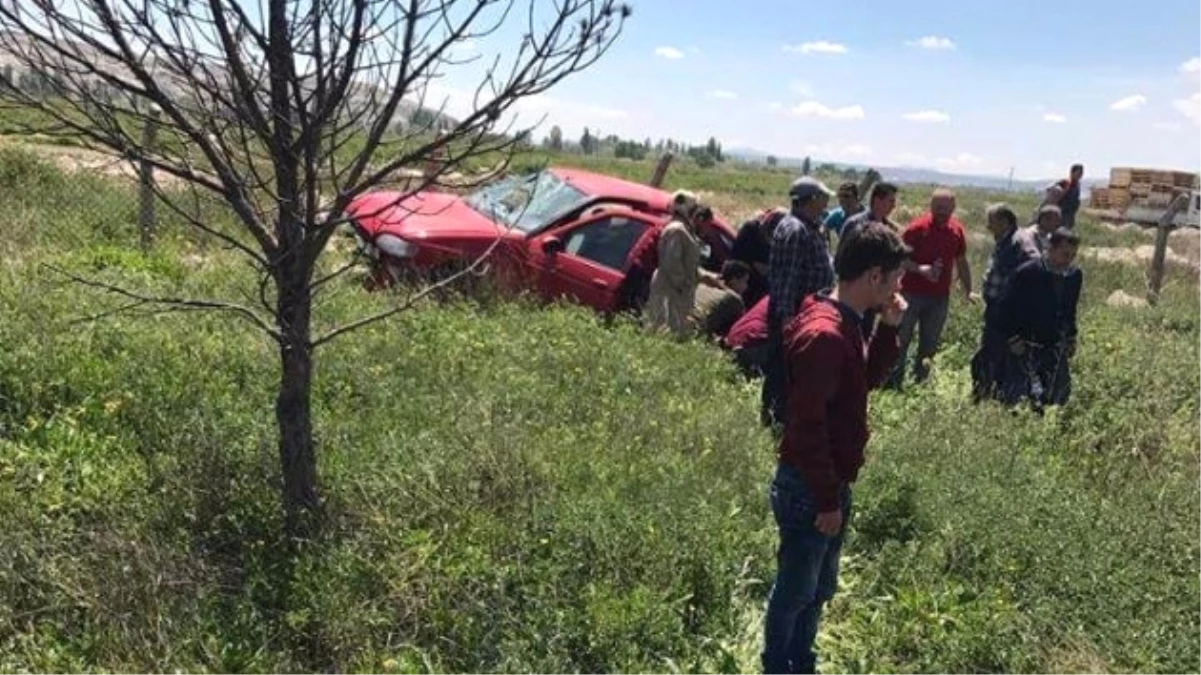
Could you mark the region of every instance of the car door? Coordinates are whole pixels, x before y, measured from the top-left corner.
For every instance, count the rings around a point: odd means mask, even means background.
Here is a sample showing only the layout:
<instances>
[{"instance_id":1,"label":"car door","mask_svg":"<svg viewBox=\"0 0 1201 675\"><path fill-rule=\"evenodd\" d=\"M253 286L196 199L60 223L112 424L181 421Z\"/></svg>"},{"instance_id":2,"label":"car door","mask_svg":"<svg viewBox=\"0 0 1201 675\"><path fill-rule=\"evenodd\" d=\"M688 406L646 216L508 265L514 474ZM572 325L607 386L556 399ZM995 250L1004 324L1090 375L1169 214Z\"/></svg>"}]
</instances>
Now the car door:
<instances>
[{"instance_id":1,"label":"car door","mask_svg":"<svg viewBox=\"0 0 1201 675\"><path fill-rule=\"evenodd\" d=\"M652 223L641 215L629 212L592 215L532 238L530 257L536 272L535 281L540 296L549 300L568 298L601 311L609 311L615 304L619 285L624 277L623 269L629 253L640 236Z\"/></svg>"}]
</instances>

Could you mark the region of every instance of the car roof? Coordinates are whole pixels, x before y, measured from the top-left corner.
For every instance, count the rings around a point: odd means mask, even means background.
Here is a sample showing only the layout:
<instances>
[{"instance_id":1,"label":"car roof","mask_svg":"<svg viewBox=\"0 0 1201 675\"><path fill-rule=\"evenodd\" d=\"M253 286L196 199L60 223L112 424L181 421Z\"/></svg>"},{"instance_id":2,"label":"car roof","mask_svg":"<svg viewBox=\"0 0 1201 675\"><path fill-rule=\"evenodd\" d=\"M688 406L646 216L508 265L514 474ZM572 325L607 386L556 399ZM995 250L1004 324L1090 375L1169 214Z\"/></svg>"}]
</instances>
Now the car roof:
<instances>
[{"instance_id":1,"label":"car roof","mask_svg":"<svg viewBox=\"0 0 1201 675\"><path fill-rule=\"evenodd\" d=\"M609 197L644 202L653 210L666 212L671 198L670 194L664 191L650 186L587 171L563 167L552 167L548 169L555 175L590 196L597 197Z\"/></svg>"}]
</instances>

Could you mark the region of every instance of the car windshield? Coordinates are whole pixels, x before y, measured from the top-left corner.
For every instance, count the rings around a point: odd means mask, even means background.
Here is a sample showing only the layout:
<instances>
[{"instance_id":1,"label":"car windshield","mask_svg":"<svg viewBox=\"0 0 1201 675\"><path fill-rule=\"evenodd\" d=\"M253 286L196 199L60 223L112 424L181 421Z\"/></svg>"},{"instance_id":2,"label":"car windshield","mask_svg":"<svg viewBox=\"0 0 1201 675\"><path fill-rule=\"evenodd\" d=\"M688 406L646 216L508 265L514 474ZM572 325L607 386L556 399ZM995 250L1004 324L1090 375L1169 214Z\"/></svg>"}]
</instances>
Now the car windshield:
<instances>
[{"instance_id":1,"label":"car windshield","mask_svg":"<svg viewBox=\"0 0 1201 675\"><path fill-rule=\"evenodd\" d=\"M552 218L584 199L586 195L548 170L533 174L512 176L493 183L467 196L466 201L473 209L510 227L526 233L537 231Z\"/></svg>"}]
</instances>

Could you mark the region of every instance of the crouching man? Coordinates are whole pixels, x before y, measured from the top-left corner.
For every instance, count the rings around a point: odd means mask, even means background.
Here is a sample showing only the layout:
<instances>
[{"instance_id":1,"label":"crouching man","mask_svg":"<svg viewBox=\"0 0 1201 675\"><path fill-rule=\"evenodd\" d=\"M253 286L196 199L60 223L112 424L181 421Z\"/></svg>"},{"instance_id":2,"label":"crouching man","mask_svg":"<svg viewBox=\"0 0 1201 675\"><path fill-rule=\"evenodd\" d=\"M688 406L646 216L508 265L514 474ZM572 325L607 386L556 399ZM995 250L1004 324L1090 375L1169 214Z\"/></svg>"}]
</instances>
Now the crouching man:
<instances>
[{"instance_id":1,"label":"crouching man","mask_svg":"<svg viewBox=\"0 0 1201 675\"><path fill-rule=\"evenodd\" d=\"M1082 271L1074 264L1079 245L1079 236L1072 230L1061 228L1050 235L1049 248L1041 259L1029 262L1017 270L1002 304L1002 323L1009 348L1002 399L1009 405L1029 396L1036 410L1048 405L1064 405L1070 396L1070 361L1075 355L1077 340L1077 308L1083 281Z\"/></svg>"},{"instance_id":2,"label":"crouching man","mask_svg":"<svg viewBox=\"0 0 1201 675\"><path fill-rule=\"evenodd\" d=\"M784 332L784 359L789 373L786 424L779 448L777 470L769 492L778 529L777 573L767 606L762 664L766 673L816 673L816 657L813 647L822 610L836 590L840 551L851 512L851 486L857 476L869 436L867 417L868 391L881 385L892 369L899 351L897 330L906 308L899 286L903 265L911 253L898 234L884 225L872 223L853 229L840 244L835 264L836 287L808 297ZM870 310L880 311L880 324L867 345L861 331L863 314Z\"/></svg>"}]
</instances>

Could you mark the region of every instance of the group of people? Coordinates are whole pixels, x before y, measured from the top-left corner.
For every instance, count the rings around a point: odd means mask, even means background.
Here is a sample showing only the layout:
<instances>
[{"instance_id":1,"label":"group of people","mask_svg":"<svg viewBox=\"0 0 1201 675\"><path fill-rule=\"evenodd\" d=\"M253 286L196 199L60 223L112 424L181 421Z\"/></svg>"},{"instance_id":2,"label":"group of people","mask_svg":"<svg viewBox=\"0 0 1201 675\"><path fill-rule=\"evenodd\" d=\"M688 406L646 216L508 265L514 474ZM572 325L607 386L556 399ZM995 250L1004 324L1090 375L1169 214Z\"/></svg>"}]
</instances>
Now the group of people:
<instances>
[{"instance_id":1,"label":"group of people","mask_svg":"<svg viewBox=\"0 0 1201 675\"><path fill-rule=\"evenodd\" d=\"M775 580L768 602L762 660L765 673L816 672L814 642L823 605L835 594L840 550L851 509L851 493L869 436L867 413L868 392L876 387L902 388L910 342L918 334L912 375L919 382L927 378L947 320L955 279L966 303L984 303L982 337L971 366L975 401L992 398L1011 404L1028 398L1037 407L1066 403L1070 390L1069 365L1076 351L1076 310L1084 277L1074 263L1080 240L1073 227L1082 168L1073 167L1066 189L1049 192L1031 224L1023 226L1011 206L994 203L985 213L994 244L979 296L974 290L965 229L955 217L956 194L942 187L931 195L928 210L903 228L891 220L900 189L890 182L876 182L863 205L856 184L846 182L835 192L808 175L791 184L788 208L767 209L743 225L719 275L700 268L701 228L711 213L686 191L673 195L671 224L643 236L627 265L626 307L644 305L646 326L683 336L698 330L718 340L750 375L763 375L761 418L779 436L778 463L769 493L780 536Z\"/></svg>"}]
</instances>

